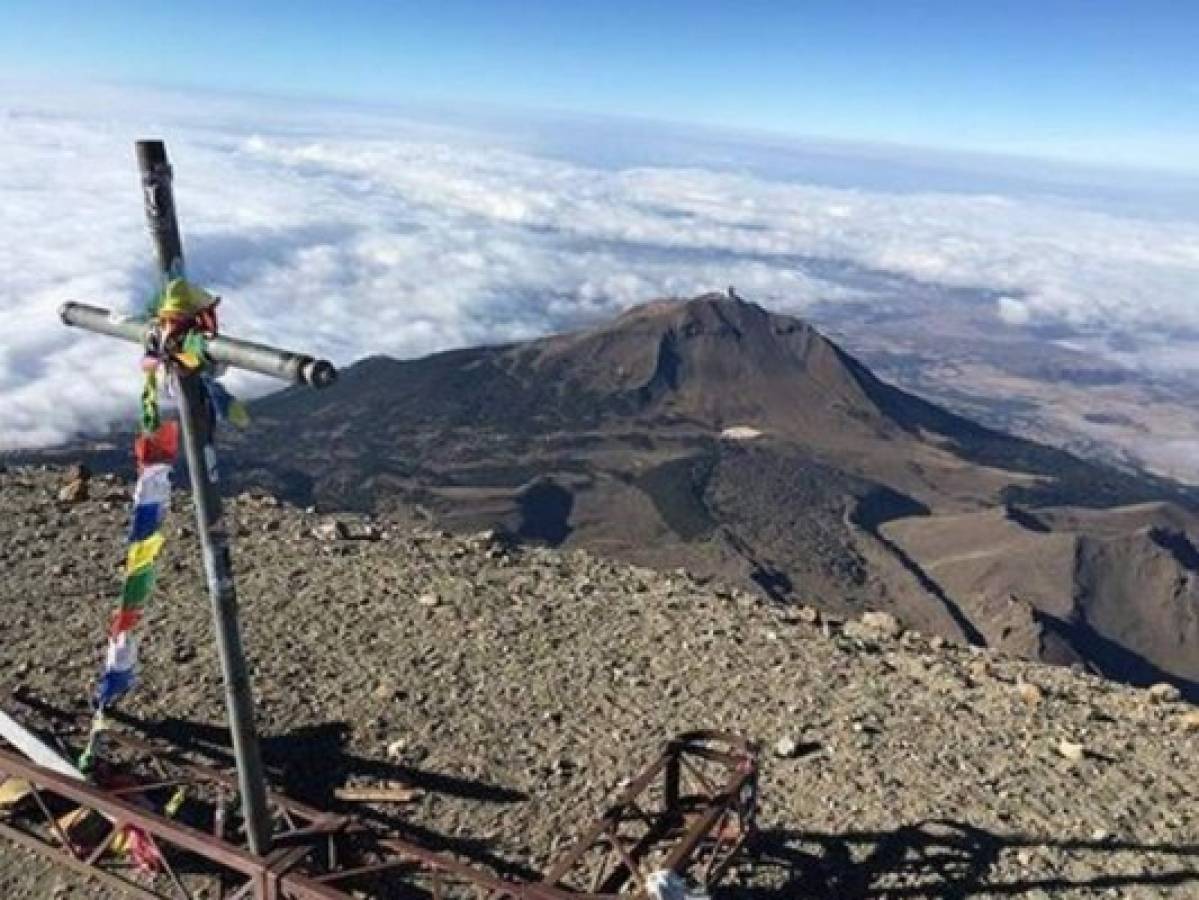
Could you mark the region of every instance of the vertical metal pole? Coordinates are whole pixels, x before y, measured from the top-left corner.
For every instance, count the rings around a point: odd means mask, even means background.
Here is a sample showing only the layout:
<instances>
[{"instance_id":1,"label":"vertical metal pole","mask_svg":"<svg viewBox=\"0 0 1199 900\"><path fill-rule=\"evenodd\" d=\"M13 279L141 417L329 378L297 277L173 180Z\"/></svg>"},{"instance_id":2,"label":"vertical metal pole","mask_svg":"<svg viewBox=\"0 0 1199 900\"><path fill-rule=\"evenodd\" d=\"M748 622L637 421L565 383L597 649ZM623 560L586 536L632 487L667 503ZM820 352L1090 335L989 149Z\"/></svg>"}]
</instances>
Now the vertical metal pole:
<instances>
[{"instance_id":1,"label":"vertical metal pole","mask_svg":"<svg viewBox=\"0 0 1199 900\"><path fill-rule=\"evenodd\" d=\"M209 399L199 374L175 375L174 380L179 408L184 448L191 485L205 573L213 614L218 651L225 688L228 719L249 846L253 853L263 855L270 849L271 829L267 808L263 771L254 720L253 700L239 628L237 599L227 532L222 520L222 505L217 486L216 459L211 437Z\"/></svg>"},{"instance_id":2,"label":"vertical metal pole","mask_svg":"<svg viewBox=\"0 0 1199 900\"><path fill-rule=\"evenodd\" d=\"M182 244L175 209L172 185L173 174L166 155L165 144L160 140L146 140L136 142L135 146L141 177L144 207L153 244L158 260L160 273L164 284L168 279L183 276L184 268Z\"/></svg>"},{"instance_id":3,"label":"vertical metal pole","mask_svg":"<svg viewBox=\"0 0 1199 900\"><path fill-rule=\"evenodd\" d=\"M212 441L210 401L199 374L173 374L207 584L212 606L217 645L225 688L228 718L250 851L261 856L270 850L271 832L260 752L254 721L253 701L240 637L237 602L227 533L222 521L222 506L217 486L216 456ZM164 281L184 274L182 246L174 207L171 171L162 141L138 141L137 148L147 219Z\"/></svg>"}]
</instances>

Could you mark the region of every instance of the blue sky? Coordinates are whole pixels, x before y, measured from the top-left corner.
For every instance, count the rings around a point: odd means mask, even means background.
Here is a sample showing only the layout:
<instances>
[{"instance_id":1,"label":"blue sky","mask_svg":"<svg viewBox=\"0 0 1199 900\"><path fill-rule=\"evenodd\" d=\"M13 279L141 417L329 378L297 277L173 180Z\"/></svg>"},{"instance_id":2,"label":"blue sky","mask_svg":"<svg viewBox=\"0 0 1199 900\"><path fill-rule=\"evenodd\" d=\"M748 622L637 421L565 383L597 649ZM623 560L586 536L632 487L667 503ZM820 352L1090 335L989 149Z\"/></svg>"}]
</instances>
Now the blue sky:
<instances>
[{"instance_id":1,"label":"blue sky","mask_svg":"<svg viewBox=\"0 0 1199 900\"><path fill-rule=\"evenodd\" d=\"M439 102L642 117L804 135L1041 156L1199 172L1199 3L1139 1L958 2L622 2L386 2L382 0L225 2L71 2L7 0L0 5L0 50L8 75L65 85L101 80L346 99L375 103Z\"/></svg>"}]
</instances>

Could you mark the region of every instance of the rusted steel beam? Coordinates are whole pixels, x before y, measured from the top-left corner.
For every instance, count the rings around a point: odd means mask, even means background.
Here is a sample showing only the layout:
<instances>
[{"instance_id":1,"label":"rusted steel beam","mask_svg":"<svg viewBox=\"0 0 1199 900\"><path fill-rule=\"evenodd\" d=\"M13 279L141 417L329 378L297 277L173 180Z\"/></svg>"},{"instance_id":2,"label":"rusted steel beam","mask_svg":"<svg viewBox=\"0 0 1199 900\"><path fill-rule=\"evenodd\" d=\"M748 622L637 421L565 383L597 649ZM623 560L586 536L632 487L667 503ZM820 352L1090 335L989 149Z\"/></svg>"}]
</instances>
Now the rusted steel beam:
<instances>
[{"instance_id":1,"label":"rusted steel beam","mask_svg":"<svg viewBox=\"0 0 1199 900\"><path fill-rule=\"evenodd\" d=\"M598 821L591 826L565 853L543 878L541 883L547 885L557 885L595 845L597 841L608 827L611 818L647 789L657 775L665 769L668 763L668 753L663 753L639 776L628 785Z\"/></svg>"},{"instance_id":2,"label":"rusted steel beam","mask_svg":"<svg viewBox=\"0 0 1199 900\"><path fill-rule=\"evenodd\" d=\"M165 760L192 776L194 780L203 780L236 790L237 778L228 772L193 760L177 748L134 736L123 731L111 730L105 732L105 739L143 754L152 761ZM13 696L14 700L47 717L64 725L86 730L90 721L90 712L60 708L19 689ZM348 817L336 815L316 808L282 794L268 791L268 800L280 809L314 822L327 822L335 819L348 820Z\"/></svg>"},{"instance_id":3,"label":"rusted steel beam","mask_svg":"<svg viewBox=\"0 0 1199 900\"><path fill-rule=\"evenodd\" d=\"M557 886L591 853L608 846L608 853L617 855L613 870L601 860L605 874L593 882L600 894L621 891L631 878L640 882L644 875L639 870L640 862L652 847L659 845L677 826L686 825L679 840L660 865L681 872L686 868L700 843L710 836L713 828L726 821L729 810L739 807L743 791L756 780L755 751L751 744L737 735L716 731L696 731L683 734L668 742L661 756L627 787L599 821L582 836L551 869L541 883ZM695 778L707 792L704 811L688 825L684 821L681 775L685 770ZM636 801L647 790L660 773L663 777L663 808L655 818L647 814ZM717 789L688 757L718 764L731 774L721 789ZM613 826L636 820L647 827L645 833L629 849L620 841ZM733 844L739 848L744 838L742 834ZM726 843L721 835L717 845Z\"/></svg>"},{"instance_id":4,"label":"rusted steel beam","mask_svg":"<svg viewBox=\"0 0 1199 900\"><path fill-rule=\"evenodd\" d=\"M710 806L703 812L664 859L662 864L664 868L677 869L689 858L697 846L712 830L731 804L737 799L744 785L748 782L749 774L738 772L726 784L721 794L722 804Z\"/></svg>"},{"instance_id":5,"label":"rusted steel beam","mask_svg":"<svg viewBox=\"0 0 1199 900\"><path fill-rule=\"evenodd\" d=\"M335 816L331 814L326 819L318 821L310 825L280 832L276 836L275 844L277 848L282 848L315 838L348 834L363 833L367 831L366 826L345 816Z\"/></svg>"},{"instance_id":6,"label":"rusted steel beam","mask_svg":"<svg viewBox=\"0 0 1199 900\"><path fill-rule=\"evenodd\" d=\"M261 860L248 852L214 838L207 834L157 814L117 797L90 784L65 777L51 770L29 763L6 751L0 750L0 772L12 777L18 777L53 794L73 801L125 825L134 825L152 834L168 836L169 843L182 849L216 861L228 868L248 876L257 872L261 867Z\"/></svg>"},{"instance_id":7,"label":"rusted steel beam","mask_svg":"<svg viewBox=\"0 0 1199 900\"><path fill-rule=\"evenodd\" d=\"M397 838L380 839L379 844L401 855L419 861L428 868L449 873L498 893L499 897L508 897L514 900L581 900L577 893L563 891L540 884L524 884L506 881L452 857L428 849Z\"/></svg>"}]
</instances>

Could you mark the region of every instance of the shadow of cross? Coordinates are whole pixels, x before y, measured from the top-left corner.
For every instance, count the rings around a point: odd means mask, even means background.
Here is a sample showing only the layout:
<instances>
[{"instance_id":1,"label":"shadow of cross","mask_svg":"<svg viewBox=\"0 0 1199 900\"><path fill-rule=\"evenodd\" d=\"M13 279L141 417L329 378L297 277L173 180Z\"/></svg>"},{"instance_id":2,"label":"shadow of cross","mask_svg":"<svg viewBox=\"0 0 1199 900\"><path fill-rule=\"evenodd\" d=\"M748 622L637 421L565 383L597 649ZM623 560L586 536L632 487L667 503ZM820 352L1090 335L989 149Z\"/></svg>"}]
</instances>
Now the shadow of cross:
<instances>
[{"instance_id":1,"label":"shadow of cross","mask_svg":"<svg viewBox=\"0 0 1199 900\"><path fill-rule=\"evenodd\" d=\"M188 368L167 355L163 362L174 387L214 623L248 842L252 853L262 856L271 848L271 829L248 675L242 649L228 535L223 523L212 431L211 398L203 382L202 367ZM145 212L157 259L162 287L186 274L172 186L173 175L162 140L149 140L136 142ZM219 334L206 339L204 353L209 361L319 388L333 383L337 372L327 360ZM144 345L158 332L158 321L125 319L101 308L79 303L66 303L59 312L64 324ZM182 329L196 328L191 320L183 320Z\"/></svg>"},{"instance_id":2,"label":"shadow of cross","mask_svg":"<svg viewBox=\"0 0 1199 900\"><path fill-rule=\"evenodd\" d=\"M731 885L715 893L714 900L781 900L797 897L873 900L908 898L1032 897L1134 892L1137 888L1199 893L1199 844L1150 844L1116 839L1100 840L1045 838L1019 833L1000 833L954 820L930 820L901 826L891 831L852 831L838 834L781 829L763 831L756 839L747 862L755 874L750 880L763 886ZM1024 850L1042 854L1059 852L1077 862L1069 874L1033 874L1024 870L1014 873L1003 857ZM1136 853L1162 858L1157 867L1141 863L1134 870L1107 862L1120 853ZM1076 874L1081 867L1089 874Z\"/></svg>"},{"instance_id":3,"label":"shadow of cross","mask_svg":"<svg viewBox=\"0 0 1199 900\"><path fill-rule=\"evenodd\" d=\"M392 760L382 760L354 754L348 750L350 724L334 721L297 727L280 734L266 734L261 741L264 766L285 795L322 809L339 810L386 827L388 831L435 851L452 853L508 877L528 881L540 880L542 874L521 861L499 852L488 840L442 834L412 821L411 816L395 814L377 806L337 802L334 790L352 777L399 782L443 797L464 799L479 803L510 804L526 802L531 798L521 790L472 778L422 768ZM173 717L153 721L118 710L111 717L146 738L162 742L206 764L224 767L230 762L228 729L221 725Z\"/></svg>"}]
</instances>

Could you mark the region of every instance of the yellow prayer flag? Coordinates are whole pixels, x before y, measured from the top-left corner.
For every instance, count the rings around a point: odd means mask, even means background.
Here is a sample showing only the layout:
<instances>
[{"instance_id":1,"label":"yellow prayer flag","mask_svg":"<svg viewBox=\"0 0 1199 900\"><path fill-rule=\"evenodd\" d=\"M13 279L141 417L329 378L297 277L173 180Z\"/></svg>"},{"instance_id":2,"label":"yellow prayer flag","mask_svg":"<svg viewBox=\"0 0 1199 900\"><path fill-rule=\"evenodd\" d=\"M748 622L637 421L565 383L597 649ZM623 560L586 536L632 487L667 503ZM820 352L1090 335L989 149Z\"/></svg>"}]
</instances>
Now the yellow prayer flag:
<instances>
[{"instance_id":1,"label":"yellow prayer flag","mask_svg":"<svg viewBox=\"0 0 1199 900\"><path fill-rule=\"evenodd\" d=\"M164 538L161 532L156 532L145 539L130 545L126 565L126 576L134 575L153 563L164 544Z\"/></svg>"},{"instance_id":2,"label":"yellow prayer flag","mask_svg":"<svg viewBox=\"0 0 1199 900\"><path fill-rule=\"evenodd\" d=\"M198 312L215 305L217 298L204 289L185 280L177 278L170 281L163 293L161 303L158 309L158 314L165 318L194 315Z\"/></svg>"}]
</instances>

